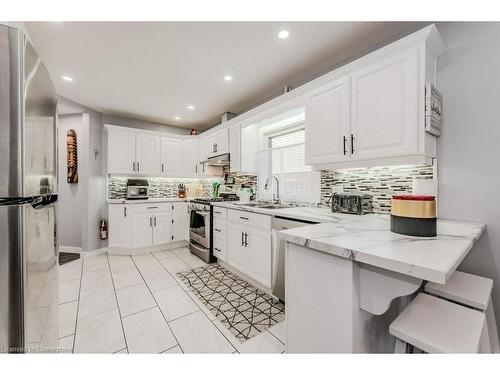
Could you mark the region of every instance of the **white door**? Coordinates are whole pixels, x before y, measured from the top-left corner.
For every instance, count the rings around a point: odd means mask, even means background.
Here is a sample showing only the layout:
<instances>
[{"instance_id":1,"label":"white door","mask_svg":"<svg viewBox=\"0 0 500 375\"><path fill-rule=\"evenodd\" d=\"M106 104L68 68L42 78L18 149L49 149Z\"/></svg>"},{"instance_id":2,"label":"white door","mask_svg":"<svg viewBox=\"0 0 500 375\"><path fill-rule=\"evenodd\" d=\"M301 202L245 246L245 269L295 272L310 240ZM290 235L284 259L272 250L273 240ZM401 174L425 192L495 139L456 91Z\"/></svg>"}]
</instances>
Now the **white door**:
<instances>
[{"instance_id":1,"label":"white door","mask_svg":"<svg viewBox=\"0 0 500 375\"><path fill-rule=\"evenodd\" d=\"M146 134L142 134L138 133L136 137L136 165L137 173L142 174L158 174L161 172L160 159L160 137L152 135Z\"/></svg>"},{"instance_id":2,"label":"white door","mask_svg":"<svg viewBox=\"0 0 500 375\"><path fill-rule=\"evenodd\" d=\"M353 136L352 159L372 159L413 154L418 152L419 108L419 88L418 53L417 49L413 49L391 57L353 73L351 77L351 131Z\"/></svg>"},{"instance_id":3,"label":"white door","mask_svg":"<svg viewBox=\"0 0 500 375\"><path fill-rule=\"evenodd\" d=\"M245 231L246 235L244 240L245 246L245 267L244 272L249 276L267 287L271 288L272 261L271 232L248 227Z\"/></svg>"},{"instance_id":4,"label":"white door","mask_svg":"<svg viewBox=\"0 0 500 375\"><path fill-rule=\"evenodd\" d=\"M172 218L173 230L172 228L173 241L177 241L188 240L189 236L189 225L190 219L187 202L179 202L173 204Z\"/></svg>"},{"instance_id":5,"label":"white door","mask_svg":"<svg viewBox=\"0 0 500 375\"><path fill-rule=\"evenodd\" d=\"M129 207L126 205L109 204L108 207L109 235L109 247L130 248L130 234Z\"/></svg>"},{"instance_id":6,"label":"white door","mask_svg":"<svg viewBox=\"0 0 500 375\"><path fill-rule=\"evenodd\" d=\"M241 157L241 152L240 148L241 142L241 133L240 124L235 124L230 127L229 131L230 139L229 143L230 163L230 168L231 172L236 172L241 170L241 163L240 165Z\"/></svg>"},{"instance_id":7,"label":"white door","mask_svg":"<svg viewBox=\"0 0 500 375\"><path fill-rule=\"evenodd\" d=\"M229 265L242 272L245 272L245 247L243 246L245 229L243 226L229 222L228 225L228 239L227 260Z\"/></svg>"},{"instance_id":8,"label":"white door","mask_svg":"<svg viewBox=\"0 0 500 375\"><path fill-rule=\"evenodd\" d=\"M198 143L196 139L187 139L183 141L182 150L183 175L188 176L195 176L198 172Z\"/></svg>"},{"instance_id":9,"label":"white door","mask_svg":"<svg viewBox=\"0 0 500 375\"><path fill-rule=\"evenodd\" d=\"M182 164L181 160L182 154L182 139L169 138L161 137L161 169L163 175L172 176L178 176L182 175Z\"/></svg>"},{"instance_id":10,"label":"white door","mask_svg":"<svg viewBox=\"0 0 500 375\"><path fill-rule=\"evenodd\" d=\"M172 211L160 211L153 214L153 245L159 245L171 242L172 240Z\"/></svg>"},{"instance_id":11,"label":"white door","mask_svg":"<svg viewBox=\"0 0 500 375\"><path fill-rule=\"evenodd\" d=\"M121 173L128 174L135 173L135 132L124 130L109 129L108 134L108 173Z\"/></svg>"},{"instance_id":12,"label":"white door","mask_svg":"<svg viewBox=\"0 0 500 375\"><path fill-rule=\"evenodd\" d=\"M309 96L306 106L305 120L306 126L305 153L305 161L307 165L311 165L349 160L350 156L350 131L349 108L350 96L349 87L349 78L346 77L321 87Z\"/></svg>"},{"instance_id":13,"label":"white door","mask_svg":"<svg viewBox=\"0 0 500 375\"><path fill-rule=\"evenodd\" d=\"M153 218L151 213L133 213L132 218L132 244L134 248L144 247L151 246L153 242Z\"/></svg>"}]
</instances>

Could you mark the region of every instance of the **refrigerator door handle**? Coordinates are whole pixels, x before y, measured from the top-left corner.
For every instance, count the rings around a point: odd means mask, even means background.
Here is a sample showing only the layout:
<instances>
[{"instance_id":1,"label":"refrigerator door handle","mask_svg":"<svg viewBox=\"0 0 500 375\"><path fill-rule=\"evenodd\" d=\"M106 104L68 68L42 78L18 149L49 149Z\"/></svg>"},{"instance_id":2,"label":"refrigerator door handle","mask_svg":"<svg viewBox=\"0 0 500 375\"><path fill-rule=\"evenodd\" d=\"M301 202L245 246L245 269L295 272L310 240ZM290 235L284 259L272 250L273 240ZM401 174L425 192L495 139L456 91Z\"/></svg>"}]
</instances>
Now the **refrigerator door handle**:
<instances>
[{"instance_id":1,"label":"refrigerator door handle","mask_svg":"<svg viewBox=\"0 0 500 375\"><path fill-rule=\"evenodd\" d=\"M47 195L44 195L36 197L32 200L31 204L34 209L40 209L49 207L53 206L57 202L58 196L57 194L51 194Z\"/></svg>"}]
</instances>

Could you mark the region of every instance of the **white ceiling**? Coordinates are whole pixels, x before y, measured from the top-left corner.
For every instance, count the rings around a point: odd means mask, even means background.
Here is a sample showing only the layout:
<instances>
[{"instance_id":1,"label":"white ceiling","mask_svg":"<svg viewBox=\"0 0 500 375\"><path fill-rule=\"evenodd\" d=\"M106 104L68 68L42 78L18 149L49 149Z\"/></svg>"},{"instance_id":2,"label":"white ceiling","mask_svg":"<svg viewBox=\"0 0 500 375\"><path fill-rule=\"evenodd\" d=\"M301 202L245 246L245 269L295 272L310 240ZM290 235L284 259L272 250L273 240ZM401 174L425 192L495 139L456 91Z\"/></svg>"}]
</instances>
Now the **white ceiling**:
<instances>
[{"instance_id":1,"label":"white ceiling","mask_svg":"<svg viewBox=\"0 0 500 375\"><path fill-rule=\"evenodd\" d=\"M59 94L81 104L107 114L118 115L186 127L207 128L220 123L220 114L227 111L240 113L280 93L285 85L295 87L330 70L336 65L363 53L401 33L406 33L421 25L415 23L393 22L269 22L232 23L212 22L207 23L153 22L28 22L26 26L31 39L53 77ZM279 39L276 34L283 29L290 30L289 39ZM62 75L70 76L75 80L70 83L61 79ZM234 79L227 83L222 77L229 74ZM191 104L196 108L191 111L186 108ZM183 120L175 121L174 116L179 116Z\"/></svg>"}]
</instances>

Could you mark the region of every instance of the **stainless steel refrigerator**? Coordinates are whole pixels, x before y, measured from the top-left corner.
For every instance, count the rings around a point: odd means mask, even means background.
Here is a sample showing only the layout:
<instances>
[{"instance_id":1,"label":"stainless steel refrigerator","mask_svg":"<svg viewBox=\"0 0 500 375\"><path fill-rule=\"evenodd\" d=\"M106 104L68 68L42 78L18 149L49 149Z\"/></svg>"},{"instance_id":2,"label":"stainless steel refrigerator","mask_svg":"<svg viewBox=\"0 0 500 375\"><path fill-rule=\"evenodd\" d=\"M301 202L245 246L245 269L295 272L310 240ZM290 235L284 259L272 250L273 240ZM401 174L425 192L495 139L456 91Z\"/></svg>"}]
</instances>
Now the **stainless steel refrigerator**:
<instances>
[{"instance_id":1,"label":"stainless steel refrigerator","mask_svg":"<svg viewBox=\"0 0 500 375\"><path fill-rule=\"evenodd\" d=\"M57 348L58 334L58 257L56 227L57 176L56 139L56 92L47 70L29 41L21 31L11 27L0 25L0 352L50 351Z\"/></svg>"}]
</instances>

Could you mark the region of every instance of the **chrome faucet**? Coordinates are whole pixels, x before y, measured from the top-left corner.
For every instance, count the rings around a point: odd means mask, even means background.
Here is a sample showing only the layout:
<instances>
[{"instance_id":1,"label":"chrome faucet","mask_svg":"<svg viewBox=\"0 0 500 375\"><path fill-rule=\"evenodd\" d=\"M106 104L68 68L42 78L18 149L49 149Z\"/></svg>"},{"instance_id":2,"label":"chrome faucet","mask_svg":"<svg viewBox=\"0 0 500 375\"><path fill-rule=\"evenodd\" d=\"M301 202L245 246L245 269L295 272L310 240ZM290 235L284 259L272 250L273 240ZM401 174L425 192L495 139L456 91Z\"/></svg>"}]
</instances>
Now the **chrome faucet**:
<instances>
[{"instance_id":1,"label":"chrome faucet","mask_svg":"<svg viewBox=\"0 0 500 375\"><path fill-rule=\"evenodd\" d=\"M272 175L271 176L267 178L264 188L265 190L269 190L270 186L270 181L274 178L276 181L276 194L273 193L273 203L276 204L280 204L279 189L279 181L277 177Z\"/></svg>"}]
</instances>

